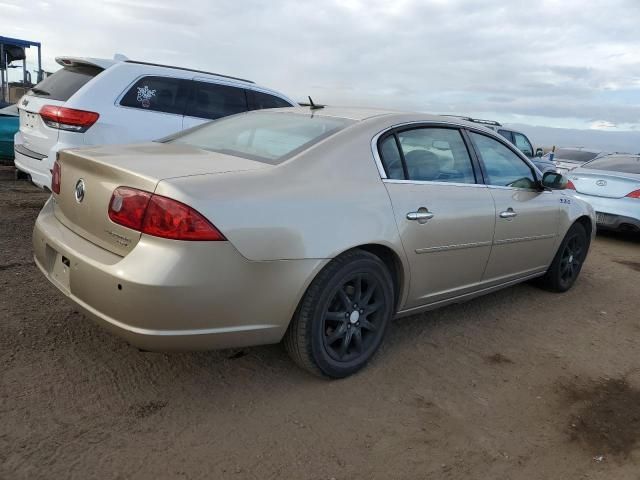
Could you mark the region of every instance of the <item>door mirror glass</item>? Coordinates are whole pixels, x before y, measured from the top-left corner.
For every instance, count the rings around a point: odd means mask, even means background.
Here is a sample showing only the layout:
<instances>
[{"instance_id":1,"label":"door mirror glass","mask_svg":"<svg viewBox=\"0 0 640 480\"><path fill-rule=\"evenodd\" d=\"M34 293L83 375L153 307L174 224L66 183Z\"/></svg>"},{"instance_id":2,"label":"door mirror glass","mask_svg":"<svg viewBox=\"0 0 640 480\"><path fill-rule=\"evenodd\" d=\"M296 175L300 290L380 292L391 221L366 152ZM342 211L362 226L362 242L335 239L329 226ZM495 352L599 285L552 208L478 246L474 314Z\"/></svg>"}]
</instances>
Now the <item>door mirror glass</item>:
<instances>
[{"instance_id":1,"label":"door mirror glass","mask_svg":"<svg viewBox=\"0 0 640 480\"><path fill-rule=\"evenodd\" d=\"M558 190L565 189L569 180L565 176L560 173L550 171L543 174L542 181L543 186L551 189Z\"/></svg>"},{"instance_id":2,"label":"door mirror glass","mask_svg":"<svg viewBox=\"0 0 640 480\"><path fill-rule=\"evenodd\" d=\"M536 151L535 156L539 158L541 158L542 157L544 153L542 148L537 148Z\"/></svg>"}]
</instances>

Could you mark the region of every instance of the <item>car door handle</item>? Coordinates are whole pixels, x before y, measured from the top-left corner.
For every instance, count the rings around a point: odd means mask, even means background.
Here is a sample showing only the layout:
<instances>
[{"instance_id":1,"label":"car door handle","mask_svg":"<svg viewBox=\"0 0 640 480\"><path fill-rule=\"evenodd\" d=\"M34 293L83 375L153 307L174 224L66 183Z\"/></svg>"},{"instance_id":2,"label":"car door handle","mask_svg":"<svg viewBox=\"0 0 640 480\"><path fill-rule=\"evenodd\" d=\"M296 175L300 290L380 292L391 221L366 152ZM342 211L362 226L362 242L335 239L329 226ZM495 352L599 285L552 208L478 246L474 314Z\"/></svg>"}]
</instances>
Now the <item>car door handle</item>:
<instances>
[{"instance_id":1,"label":"car door handle","mask_svg":"<svg viewBox=\"0 0 640 480\"><path fill-rule=\"evenodd\" d=\"M434 217L433 213L429 212L425 209L426 210L421 210L407 213L406 217L408 220L415 221L425 221L430 219Z\"/></svg>"},{"instance_id":2,"label":"car door handle","mask_svg":"<svg viewBox=\"0 0 640 480\"><path fill-rule=\"evenodd\" d=\"M507 210L502 212L499 214L500 218L509 219L517 216L517 214L512 208L508 208Z\"/></svg>"}]
</instances>

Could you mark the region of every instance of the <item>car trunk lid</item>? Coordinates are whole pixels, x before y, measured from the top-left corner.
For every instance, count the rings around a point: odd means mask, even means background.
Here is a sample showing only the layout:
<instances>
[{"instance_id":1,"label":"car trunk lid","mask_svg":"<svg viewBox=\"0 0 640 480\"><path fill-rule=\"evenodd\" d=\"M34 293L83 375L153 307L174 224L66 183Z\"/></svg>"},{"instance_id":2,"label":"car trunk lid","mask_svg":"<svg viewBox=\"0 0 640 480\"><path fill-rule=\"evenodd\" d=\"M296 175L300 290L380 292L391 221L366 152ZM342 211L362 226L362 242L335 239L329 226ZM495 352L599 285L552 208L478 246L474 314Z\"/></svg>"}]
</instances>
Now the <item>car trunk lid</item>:
<instances>
[{"instance_id":1,"label":"car trunk lid","mask_svg":"<svg viewBox=\"0 0 640 480\"><path fill-rule=\"evenodd\" d=\"M609 198L621 198L640 187L640 175L626 174L616 174L613 172L581 169L578 171L573 171L569 176L575 187L577 192L583 194Z\"/></svg>"},{"instance_id":2,"label":"car trunk lid","mask_svg":"<svg viewBox=\"0 0 640 480\"><path fill-rule=\"evenodd\" d=\"M120 186L131 187L153 193L159 181L171 178L208 174L219 174L271 167L267 164L242 158L200 150L186 145L149 143L136 145L93 147L60 152L59 160L61 171L60 194L55 194L55 214L59 221L76 233L94 244L119 255L124 256L134 248L141 236L139 232L114 223L108 218L108 209L113 191Z\"/></svg>"}]
</instances>

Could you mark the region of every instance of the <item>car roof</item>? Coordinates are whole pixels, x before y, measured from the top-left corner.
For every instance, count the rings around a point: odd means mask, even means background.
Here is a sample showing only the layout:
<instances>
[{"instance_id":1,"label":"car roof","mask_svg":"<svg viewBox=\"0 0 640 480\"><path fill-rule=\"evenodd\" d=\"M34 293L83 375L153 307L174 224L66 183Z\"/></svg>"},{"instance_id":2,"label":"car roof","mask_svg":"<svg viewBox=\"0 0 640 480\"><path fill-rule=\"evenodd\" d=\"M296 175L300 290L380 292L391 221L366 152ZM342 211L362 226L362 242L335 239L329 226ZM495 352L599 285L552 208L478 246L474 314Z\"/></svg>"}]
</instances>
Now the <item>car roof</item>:
<instances>
[{"instance_id":1,"label":"car roof","mask_svg":"<svg viewBox=\"0 0 640 480\"><path fill-rule=\"evenodd\" d=\"M394 110L378 108L326 106L314 107L302 106L277 109L281 111L295 113L318 116L342 118L358 122L384 118L385 123L428 122L451 124L487 131L495 135L495 131L475 122L470 122L458 117L407 111Z\"/></svg>"},{"instance_id":2,"label":"car roof","mask_svg":"<svg viewBox=\"0 0 640 480\"><path fill-rule=\"evenodd\" d=\"M557 147L556 151L557 150L572 150L585 152L596 153L603 153L603 151L598 149L587 148L579 146L577 147Z\"/></svg>"}]
</instances>

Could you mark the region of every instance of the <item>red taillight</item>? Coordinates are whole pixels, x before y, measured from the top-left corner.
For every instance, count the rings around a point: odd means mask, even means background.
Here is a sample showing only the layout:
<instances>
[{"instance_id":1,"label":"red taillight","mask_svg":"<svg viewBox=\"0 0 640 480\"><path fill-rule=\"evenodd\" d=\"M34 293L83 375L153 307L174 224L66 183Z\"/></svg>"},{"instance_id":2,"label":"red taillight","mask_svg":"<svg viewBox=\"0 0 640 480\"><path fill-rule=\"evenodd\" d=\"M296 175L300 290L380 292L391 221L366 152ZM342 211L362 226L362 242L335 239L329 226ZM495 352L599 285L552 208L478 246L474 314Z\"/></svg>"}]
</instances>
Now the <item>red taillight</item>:
<instances>
[{"instance_id":1,"label":"red taillight","mask_svg":"<svg viewBox=\"0 0 640 480\"><path fill-rule=\"evenodd\" d=\"M566 183L565 189L577 190L576 189L576 188L572 181L571 180L567 180L567 185Z\"/></svg>"},{"instance_id":2,"label":"red taillight","mask_svg":"<svg viewBox=\"0 0 640 480\"><path fill-rule=\"evenodd\" d=\"M90 127L98 120L100 114L93 112L73 109L50 105L46 105L41 108L39 113L46 125L51 128L81 133L86 131Z\"/></svg>"},{"instance_id":3,"label":"red taillight","mask_svg":"<svg viewBox=\"0 0 640 480\"><path fill-rule=\"evenodd\" d=\"M225 240L224 236L202 215L187 205L172 199L147 192L127 187L118 187L113 194L109 206L108 216L113 222L149 235L178 240L190 240L213 241Z\"/></svg>"},{"instance_id":4,"label":"red taillight","mask_svg":"<svg viewBox=\"0 0 640 480\"><path fill-rule=\"evenodd\" d=\"M147 207L152 194L144 191L125 187L119 187L113 193L110 202L108 211L109 217L113 222L135 230L141 231L144 218Z\"/></svg>"},{"instance_id":5,"label":"red taillight","mask_svg":"<svg viewBox=\"0 0 640 480\"><path fill-rule=\"evenodd\" d=\"M640 189L638 190L633 191L626 195L626 197L638 199L640 199Z\"/></svg>"},{"instance_id":6,"label":"red taillight","mask_svg":"<svg viewBox=\"0 0 640 480\"><path fill-rule=\"evenodd\" d=\"M51 171L52 175L51 184L51 189L53 193L60 194L61 174L61 168L59 162L56 160Z\"/></svg>"}]
</instances>

